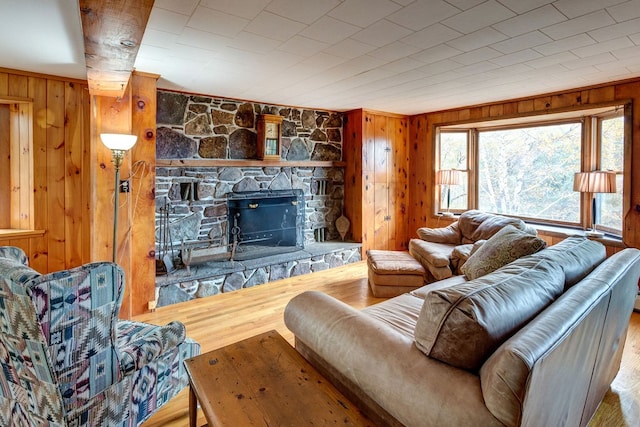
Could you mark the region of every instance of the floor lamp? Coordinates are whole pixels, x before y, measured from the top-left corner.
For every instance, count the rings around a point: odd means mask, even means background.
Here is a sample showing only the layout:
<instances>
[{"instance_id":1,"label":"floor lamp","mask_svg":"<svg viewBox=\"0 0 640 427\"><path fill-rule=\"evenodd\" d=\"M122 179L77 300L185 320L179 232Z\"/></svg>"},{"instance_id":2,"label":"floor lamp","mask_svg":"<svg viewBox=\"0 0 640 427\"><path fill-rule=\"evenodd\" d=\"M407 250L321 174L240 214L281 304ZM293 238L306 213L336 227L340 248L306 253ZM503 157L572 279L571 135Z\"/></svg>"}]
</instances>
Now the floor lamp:
<instances>
[{"instance_id":1,"label":"floor lamp","mask_svg":"<svg viewBox=\"0 0 640 427\"><path fill-rule=\"evenodd\" d=\"M590 172L583 172L575 173L574 178L574 186L573 190L583 193L588 193L592 200L592 206L591 219L592 225L590 231L586 231L586 235L590 237L603 237L604 233L596 231L596 225L597 217L596 212L597 208L596 193L616 193L616 174L612 172L600 171L592 171Z\"/></svg>"},{"instance_id":2,"label":"floor lamp","mask_svg":"<svg viewBox=\"0 0 640 427\"><path fill-rule=\"evenodd\" d=\"M120 169L125 153L137 142L137 135L106 133L104 133L99 135L104 145L112 151L112 159L115 169L114 202L113 246L113 254L112 259L115 264L117 261L117 242L118 220L120 176Z\"/></svg>"},{"instance_id":3,"label":"floor lamp","mask_svg":"<svg viewBox=\"0 0 640 427\"><path fill-rule=\"evenodd\" d=\"M436 171L436 185L444 186L446 190L446 211L441 214L444 216L454 216L449 210L450 206L450 187L453 185L458 185L462 184L462 174L460 170L450 169Z\"/></svg>"}]
</instances>

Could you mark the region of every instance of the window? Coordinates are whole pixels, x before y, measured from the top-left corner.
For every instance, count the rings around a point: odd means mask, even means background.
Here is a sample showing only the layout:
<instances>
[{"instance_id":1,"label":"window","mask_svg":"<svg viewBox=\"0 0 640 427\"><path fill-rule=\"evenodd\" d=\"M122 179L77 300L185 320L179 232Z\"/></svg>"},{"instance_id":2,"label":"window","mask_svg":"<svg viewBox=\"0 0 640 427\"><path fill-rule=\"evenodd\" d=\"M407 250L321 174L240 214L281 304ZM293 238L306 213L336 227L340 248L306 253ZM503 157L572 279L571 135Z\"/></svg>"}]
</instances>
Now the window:
<instances>
[{"instance_id":1,"label":"window","mask_svg":"<svg viewBox=\"0 0 640 427\"><path fill-rule=\"evenodd\" d=\"M580 194L572 191L574 173L580 171L581 136L582 128L580 122L500 130L478 131L478 208L485 211L507 215L573 223L578 225L580 217Z\"/></svg>"},{"instance_id":2,"label":"window","mask_svg":"<svg viewBox=\"0 0 640 427\"><path fill-rule=\"evenodd\" d=\"M468 161L468 132L444 132L441 134L440 155L440 169L455 169L461 171L463 185L455 185L449 187L450 194L449 196L450 204L447 208L447 196L443 193L448 190L442 187L439 199L441 204L439 211L442 212L448 209L455 212L464 210L468 204L468 184L469 180Z\"/></svg>"},{"instance_id":3,"label":"window","mask_svg":"<svg viewBox=\"0 0 640 427\"><path fill-rule=\"evenodd\" d=\"M23 100L18 98L4 99L0 98L0 180L3 184L0 190L0 233L9 230L30 230L34 228L34 208L32 142L32 117L33 105L30 99Z\"/></svg>"},{"instance_id":4,"label":"window","mask_svg":"<svg viewBox=\"0 0 640 427\"><path fill-rule=\"evenodd\" d=\"M597 158L596 165L598 170L604 170L616 173L616 193L604 193L596 195L597 210L596 223L599 229L610 232L618 232L622 230L623 182L624 147L624 117L619 115L600 117L596 118L597 122Z\"/></svg>"},{"instance_id":5,"label":"window","mask_svg":"<svg viewBox=\"0 0 640 427\"><path fill-rule=\"evenodd\" d=\"M570 114L537 116L527 123L521 119L439 127L437 134L437 169L459 169L463 174L464 185L451 187L451 211L458 213L468 209L478 209L489 212L522 218L528 221L586 228L591 226L591 205L580 193L573 191L573 177L576 172L596 170L614 171L617 176L617 193L597 194L596 199L597 225L600 230L616 235L622 235L622 218L624 159L624 108L616 106ZM440 188L436 193L438 213L446 209L446 201Z\"/></svg>"}]
</instances>

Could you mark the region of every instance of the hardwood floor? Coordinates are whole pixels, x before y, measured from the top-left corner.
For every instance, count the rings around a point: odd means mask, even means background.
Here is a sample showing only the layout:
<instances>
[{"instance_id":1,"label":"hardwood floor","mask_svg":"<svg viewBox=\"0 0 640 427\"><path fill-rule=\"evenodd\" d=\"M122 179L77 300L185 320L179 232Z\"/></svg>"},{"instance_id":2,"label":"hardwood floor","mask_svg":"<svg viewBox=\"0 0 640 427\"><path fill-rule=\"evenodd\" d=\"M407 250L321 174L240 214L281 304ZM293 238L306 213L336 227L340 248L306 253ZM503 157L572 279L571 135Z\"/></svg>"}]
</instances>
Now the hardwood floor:
<instances>
[{"instance_id":1,"label":"hardwood floor","mask_svg":"<svg viewBox=\"0 0 640 427\"><path fill-rule=\"evenodd\" d=\"M367 285L366 263L360 262L342 267L282 280L246 289L160 308L154 312L135 317L135 320L158 324L164 324L177 319L186 325L188 335L200 343L204 352L274 329L293 345L293 335L284 324L283 317L284 307L292 297L306 290L320 290L360 309L384 300L373 297ZM634 426L640 425L640 314L633 313L620 371L591 422L589 427ZM177 397L167 404L142 426L144 427L169 426L188 426L188 392L184 389ZM201 413L198 420L198 427L207 423Z\"/></svg>"}]
</instances>

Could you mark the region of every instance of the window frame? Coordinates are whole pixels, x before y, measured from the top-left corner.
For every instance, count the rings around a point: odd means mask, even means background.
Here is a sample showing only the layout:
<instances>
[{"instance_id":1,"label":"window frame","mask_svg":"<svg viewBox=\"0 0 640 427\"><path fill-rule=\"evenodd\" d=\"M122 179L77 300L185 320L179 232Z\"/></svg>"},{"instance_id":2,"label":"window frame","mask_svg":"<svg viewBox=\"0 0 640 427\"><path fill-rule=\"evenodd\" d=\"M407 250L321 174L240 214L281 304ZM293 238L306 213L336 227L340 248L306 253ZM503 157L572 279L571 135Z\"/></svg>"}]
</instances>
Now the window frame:
<instances>
[{"instance_id":1,"label":"window frame","mask_svg":"<svg viewBox=\"0 0 640 427\"><path fill-rule=\"evenodd\" d=\"M630 177L632 121L631 101L591 106L587 109L561 112L557 114L548 111L545 118L538 115L527 116L505 119L490 119L468 123L434 123L434 172L440 169L440 149L441 134L447 132L467 132L468 204L467 209L450 209L455 214L460 214L469 209L478 209L479 152L478 147L479 140L478 136L481 131L512 129L581 122L582 126L581 139L581 172L596 170L600 163L600 133L597 124L604 119L622 115L624 119L624 159L622 203L623 213L628 211L630 203L630 195L629 191ZM567 222L519 216L514 216L530 223L581 229L588 229L591 225L591 201L586 194L580 194L579 223ZM619 238L623 236L625 231L625 220L623 214L621 231L598 225L598 229L610 237ZM438 217L443 210L438 186L433 187L433 214Z\"/></svg>"}]
</instances>

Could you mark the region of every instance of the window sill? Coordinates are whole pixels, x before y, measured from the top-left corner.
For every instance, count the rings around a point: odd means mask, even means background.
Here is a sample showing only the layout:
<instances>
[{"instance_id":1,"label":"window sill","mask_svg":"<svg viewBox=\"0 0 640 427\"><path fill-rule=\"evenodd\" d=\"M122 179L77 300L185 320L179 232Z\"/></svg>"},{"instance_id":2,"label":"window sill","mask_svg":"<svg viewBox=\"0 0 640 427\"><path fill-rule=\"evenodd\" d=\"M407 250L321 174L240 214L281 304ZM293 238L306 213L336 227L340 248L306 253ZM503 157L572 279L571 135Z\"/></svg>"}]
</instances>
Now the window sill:
<instances>
[{"instance_id":1,"label":"window sill","mask_svg":"<svg viewBox=\"0 0 640 427\"><path fill-rule=\"evenodd\" d=\"M546 236L564 238L572 236L580 236L587 237L592 240L598 241L607 246L622 247L627 247L623 242L621 237L614 236L606 234L602 237L595 237L587 236L584 230L567 227L549 225L535 224L527 223L537 230L539 234Z\"/></svg>"},{"instance_id":2,"label":"window sill","mask_svg":"<svg viewBox=\"0 0 640 427\"><path fill-rule=\"evenodd\" d=\"M0 229L0 240L9 239L22 238L39 237L45 235L45 230L34 230L12 229Z\"/></svg>"}]
</instances>

